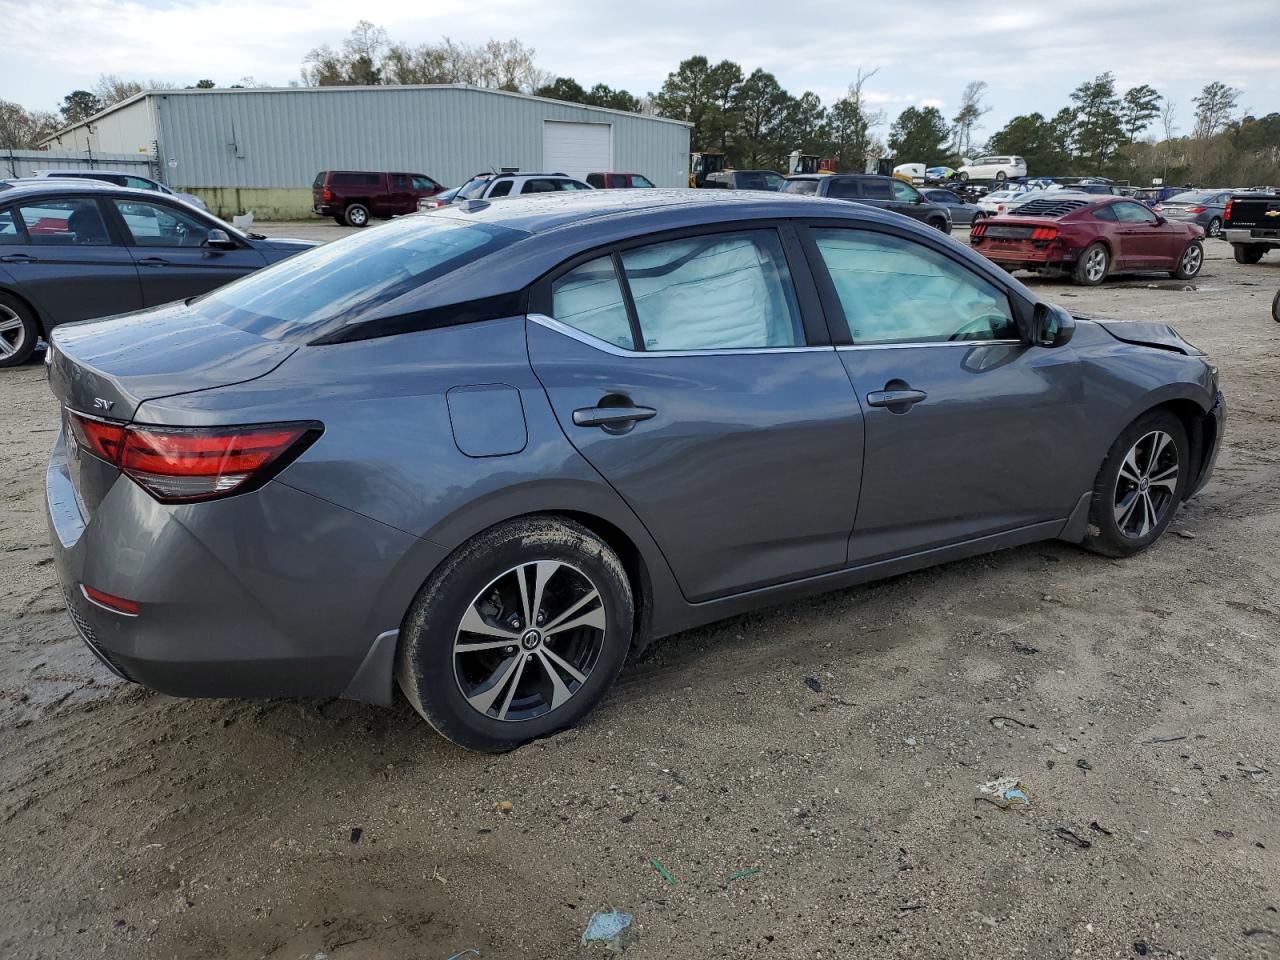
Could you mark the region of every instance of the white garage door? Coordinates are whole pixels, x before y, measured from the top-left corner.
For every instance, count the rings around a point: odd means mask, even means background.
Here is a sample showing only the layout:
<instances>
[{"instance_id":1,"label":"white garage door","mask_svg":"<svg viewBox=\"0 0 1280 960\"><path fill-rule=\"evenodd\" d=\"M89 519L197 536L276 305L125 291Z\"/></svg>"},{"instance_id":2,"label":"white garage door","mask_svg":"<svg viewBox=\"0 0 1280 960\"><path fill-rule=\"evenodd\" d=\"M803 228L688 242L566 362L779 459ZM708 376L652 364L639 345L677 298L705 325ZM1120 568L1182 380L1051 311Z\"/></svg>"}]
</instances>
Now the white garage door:
<instances>
[{"instance_id":1,"label":"white garage door","mask_svg":"<svg viewBox=\"0 0 1280 960\"><path fill-rule=\"evenodd\" d=\"M589 172L607 172L612 170L611 125L598 123L578 123L554 121L544 121L544 172L560 172L579 179L585 179Z\"/></svg>"}]
</instances>

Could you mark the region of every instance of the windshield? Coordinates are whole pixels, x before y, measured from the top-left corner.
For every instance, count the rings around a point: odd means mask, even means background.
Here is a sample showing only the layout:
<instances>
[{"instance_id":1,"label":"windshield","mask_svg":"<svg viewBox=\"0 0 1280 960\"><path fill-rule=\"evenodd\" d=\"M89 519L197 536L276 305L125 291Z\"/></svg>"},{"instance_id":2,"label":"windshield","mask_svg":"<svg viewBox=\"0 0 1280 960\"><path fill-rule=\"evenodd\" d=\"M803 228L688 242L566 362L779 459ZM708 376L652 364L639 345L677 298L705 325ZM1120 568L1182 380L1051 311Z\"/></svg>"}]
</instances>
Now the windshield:
<instances>
[{"instance_id":1,"label":"windshield","mask_svg":"<svg viewBox=\"0 0 1280 960\"><path fill-rule=\"evenodd\" d=\"M484 192L484 188L489 185L490 177L473 177L457 189L456 199L460 200L478 200Z\"/></svg>"},{"instance_id":2,"label":"windshield","mask_svg":"<svg viewBox=\"0 0 1280 960\"><path fill-rule=\"evenodd\" d=\"M191 309L198 315L276 340L301 328L312 328L333 322L352 323L370 316L376 308L424 284L521 239L525 234L505 228L426 215L402 219L307 251L220 288L194 301Z\"/></svg>"},{"instance_id":3,"label":"windshield","mask_svg":"<svg viewBox=\"0 0 1280 960\"><path fill-rule=\"evenodd\" d=\"M818 186L818 181L811 179L802 180L795 179L791 180L786 180L780 188L780 192L786 192L800 194L811 195L816 194Z\"/></svg>"}]
</instances>

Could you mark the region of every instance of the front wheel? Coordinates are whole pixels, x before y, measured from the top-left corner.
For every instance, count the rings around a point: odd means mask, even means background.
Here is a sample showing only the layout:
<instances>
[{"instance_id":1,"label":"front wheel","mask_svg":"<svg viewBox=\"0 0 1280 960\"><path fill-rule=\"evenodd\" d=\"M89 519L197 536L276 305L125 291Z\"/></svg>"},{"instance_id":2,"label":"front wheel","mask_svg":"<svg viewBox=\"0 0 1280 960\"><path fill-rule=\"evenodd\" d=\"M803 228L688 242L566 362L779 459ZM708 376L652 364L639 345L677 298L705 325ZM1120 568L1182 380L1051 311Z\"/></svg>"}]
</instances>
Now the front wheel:
<instances>
[{"instance_id":1,"label":"front wheel","mask_svg":"<svg viewBox=\"0 0 1280 960\"><path fill-rule=\"evenodd\" d=\"M1243 264L1254 264L1259 263L1265 253L1265 248L1259 245L1251 245L1233 244L1233 251L1236 262Z\"/></svg>"},{"instance_id":2,"label":"front wheel","mask_svg":"<svg viewBox=\"0 0 1280 960\"><path fill-rule=\"evenodd\" d=\"M627 575L615 552L591 531L567 519L544 516L510 521L478 535L450 556L420 591L403 623L396 673L398 684L416 710L439 732L461 746L485 752L502 752L573 724L594 707L612 685L630 648L635 605Z\"/></svg>"},{"instance_id":3,"label":"front wheel","mask_svg":"<svg viewBox=\"0 0 1280 960\"><path fill-rule=\"evenodd\" d=\"M964 171L960 171L958 174L960 181L965 182L969 181L969 176L968 172Z\"/></svg>"},{"instance_id":4,"label":"front wheel","mask_svg":"<svg viewBox=\"0 0 1280 960\"><path fill-rule=\"evenodd\" d=\"M1204 254L1202 244L1198 241L1193 241L1185 249L1179 261L1176 269L1169 272L1172 278L1182 280L1190 280L1197 276L1202 267Z\"/></svg>"},{"instance_id":5,"label":"front wheel","mask_svg":"<svg viewBox=\"0 0 1280 960\"><path fill-rule=\"evenodd\" d=\"M1190 479L1190 452L1185 430L1181 421L1170 410L1153 410L1138 418L1123 431L1110 448L1095 481L1088 532L1084 544L1089 550L1113 557L1125 557L1144 550L1160 538L1170 524Z\"/></svg>"},{"instance_id":6,"label":"front wheel","mask_svg":"<svg viewBox=\"0 0 1280 960\"><path fill-rule=\"evenodd\" d=\"M1074 270L1073 279L1078 284L1088 286L1095 286L1101 284L1105 279L1109 271L1109 254L1107 249L1102 243L1094 243L1087 248L1081 256Z\"/></svg>"},{"instance_id":7,"label":"front wheel","mask_svg":"<svg viewBox=\"0 0 1280 960\"><path fill-rule=\"evenodd\" d=\"M25 363L35 349L39 333L39 325L33 313L26 304L13 297L0 294L0 368L17 366Z\"/></svg>"}]
</instances>

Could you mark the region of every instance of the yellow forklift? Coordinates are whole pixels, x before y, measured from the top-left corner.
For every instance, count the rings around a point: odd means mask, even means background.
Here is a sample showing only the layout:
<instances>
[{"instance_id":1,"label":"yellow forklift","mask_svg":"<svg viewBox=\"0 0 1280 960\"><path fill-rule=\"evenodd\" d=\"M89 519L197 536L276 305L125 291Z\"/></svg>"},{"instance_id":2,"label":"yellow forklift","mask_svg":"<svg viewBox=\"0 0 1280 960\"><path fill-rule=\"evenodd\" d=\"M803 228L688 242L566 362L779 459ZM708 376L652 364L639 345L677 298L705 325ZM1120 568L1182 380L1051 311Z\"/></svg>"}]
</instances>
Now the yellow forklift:
<instances>
[{"instance_id":1,"label":"yellow forklift","mask_svg":"<svg viewBox=\"0 0 1280 960\"><path fill-rule=\"evenodd\" d=\"M691 153L689 181L689 186L695 188L704 187L707 176L724 170L726 159L724 153L712 152Z\"/></svg>"}]
</instances>

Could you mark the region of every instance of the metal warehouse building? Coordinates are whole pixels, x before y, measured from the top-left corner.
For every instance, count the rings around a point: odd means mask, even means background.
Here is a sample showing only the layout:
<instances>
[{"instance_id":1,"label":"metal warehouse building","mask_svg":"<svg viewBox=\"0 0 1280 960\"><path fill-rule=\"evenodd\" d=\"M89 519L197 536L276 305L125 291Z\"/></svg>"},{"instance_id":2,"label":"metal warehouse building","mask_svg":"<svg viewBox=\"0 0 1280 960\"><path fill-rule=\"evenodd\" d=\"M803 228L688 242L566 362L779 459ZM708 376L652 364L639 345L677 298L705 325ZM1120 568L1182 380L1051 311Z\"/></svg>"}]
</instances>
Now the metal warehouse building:
<instances>
[{"instance_id":1,"label":"metal warehouse building","mask_svg":"<svg viewBox=\"0 0 1280 960\"><path fill-rule=\"evenodd\" d=\"M302 218L311 215L311 185L318 171L333 169L418 172L455 186L477 172L511 167L533 171L557 171L580 177L594 171L641 172L659 186L686 186L689 154L689 125L684 122L461 85L150 91L137 95L53 136L43 145L61 154L149 156L155 176L175 189L197 194L224 217L252 210L258 219Z\"/></svg>"}]
</instances>

